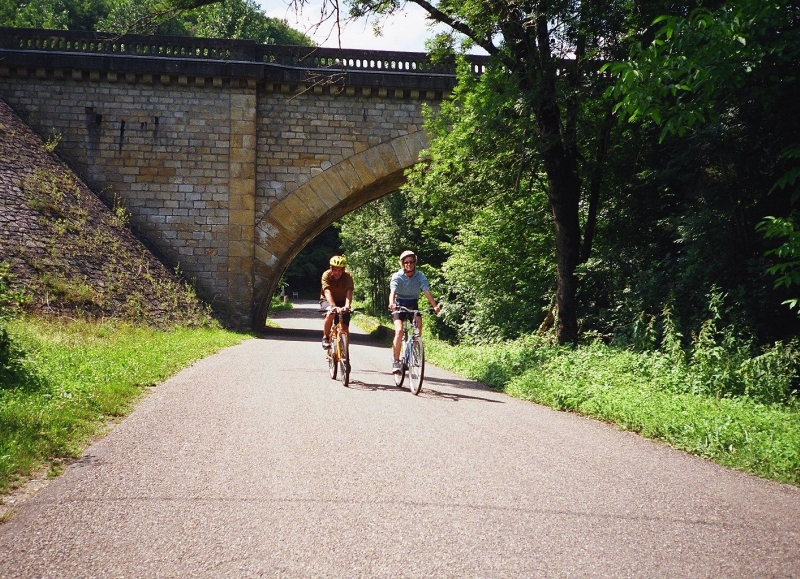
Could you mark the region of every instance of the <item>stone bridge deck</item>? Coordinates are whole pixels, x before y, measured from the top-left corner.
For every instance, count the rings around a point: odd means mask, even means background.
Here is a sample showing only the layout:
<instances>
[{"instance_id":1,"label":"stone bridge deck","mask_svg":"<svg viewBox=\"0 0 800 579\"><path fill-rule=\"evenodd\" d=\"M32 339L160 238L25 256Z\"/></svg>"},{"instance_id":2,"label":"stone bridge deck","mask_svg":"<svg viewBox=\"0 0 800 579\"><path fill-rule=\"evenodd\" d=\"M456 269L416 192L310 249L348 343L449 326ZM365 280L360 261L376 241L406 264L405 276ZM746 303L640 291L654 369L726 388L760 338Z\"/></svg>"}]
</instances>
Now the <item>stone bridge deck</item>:
<instances>
[{"instance_id":1,"label":"stone bridge deck","mask_svg":"<svg viewBox=\"0 0 800 579\"><path fill-rule=\"evenodd\" d=\"M427 144L422 115L423 103L434 106L448 95L455 82L455 62L432 64L424 54L259 45L254 42L176 37L126 36L58 31L0 28L0 96L41 136L59 135L58 152L69 161L82 178L109 203L116 198L125 205L134 228L167 262L195 280L199 293L238 326L261 328L265 321L269 299L286 267L307 243L339 217L403 185L405 170L417 162ZM473 72L479 74L486 65L485 57L469 57Z\"/></svg>"}]
</instances>

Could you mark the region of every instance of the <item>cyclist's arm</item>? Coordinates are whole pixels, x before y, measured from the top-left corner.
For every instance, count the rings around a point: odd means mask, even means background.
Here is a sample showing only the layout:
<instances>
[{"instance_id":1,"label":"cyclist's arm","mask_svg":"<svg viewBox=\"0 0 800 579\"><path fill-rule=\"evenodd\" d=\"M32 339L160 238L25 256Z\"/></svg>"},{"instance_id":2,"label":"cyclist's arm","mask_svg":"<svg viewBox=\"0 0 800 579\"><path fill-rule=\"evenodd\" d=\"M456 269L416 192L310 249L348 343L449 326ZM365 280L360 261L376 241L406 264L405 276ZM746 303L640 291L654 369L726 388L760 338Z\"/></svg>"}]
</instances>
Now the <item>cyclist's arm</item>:
<instances>
[{"instance_id":1,"label":"cyclist's arm","mask_svg":"<svg viewBox=\"0 0 800 579\"><path fill-rule=\"evenodd\" d=\"M390 310L394 310L396 305L396 290L391 288L388 301L388 306Z\"/></svg>"},{"instance_id":2,"label":"cyclist's arm","mask_svg":"<svg viewBox=\"0 0 800 579\"><path fill-rule=\"evenodd\" d=\"M324 297L328 304L329 310L333 311L336 307L332 294L329 288L326 287L324 290Z\"/></svg>"},{"instance_id":3,"label":"cyclist's arm","mask_svg":"<svg viewBox=\"0 0 800 579\"><path fill-rule=\"evenodd\" d=\"M352 289L348 289L346 294L345 301L344 305L342 309L345 310L349 310L351 307L353 290Z\"/></svg>"},{"instance_id":4,"label":"cyclist's arm","mask_svg":"<svg viewBox=\"0 0 800 579\"><path fill-rule=\"evenodd\" d=\"M440 307L429 290L422 290L423 293L427 299L434 311L438 313L439 312L441 308Z\"/></svg>"}]
</instances>

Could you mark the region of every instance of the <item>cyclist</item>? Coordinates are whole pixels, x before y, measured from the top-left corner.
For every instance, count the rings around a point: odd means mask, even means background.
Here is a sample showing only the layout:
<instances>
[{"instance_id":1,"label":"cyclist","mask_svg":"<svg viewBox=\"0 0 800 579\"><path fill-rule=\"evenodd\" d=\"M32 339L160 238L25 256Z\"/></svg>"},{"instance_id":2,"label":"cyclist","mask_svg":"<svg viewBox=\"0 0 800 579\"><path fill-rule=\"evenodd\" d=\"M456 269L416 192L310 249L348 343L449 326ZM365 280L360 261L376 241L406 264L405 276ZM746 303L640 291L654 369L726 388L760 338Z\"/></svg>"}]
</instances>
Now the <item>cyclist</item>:
<instances>
[{"instance_id":1,"label":"cyclist","mask_svg":"<svg viewBox=\"0 0 800 579\"><path fill-rule=\"evenodd\" d=\"M323 348L330 348L328 337L336 314L341 313L345 333L349 331L350 311L354 286L353 279L350 273L346 271L346 257L339 255L334 255L329 262L330 268L322 274L321 285L320 308L328 310L325 316L322 343Z\"/></svg>"},{"instance_id":2,"label":"cyclist","mask_svg":"<svg viewBox=\"0 0 800 579\"><path fill-rule=\"evenodd\" d=\"M393 359L392 372L396 374L403 373L399 359L403 336L403 321L411 316L407 313L395 311L401 306L413 310L418 309L418 302L420 291L424 294L434 311L438 313L441 309L430 292L429 283L425 275L416 269L417 257L413 251L407 250L401 253L400 258L401 269L393 274L390 282L389 309L393 311L392 315L395 331L393 343ZM417 315L417 326L421 332L421 316Z\"/></svg>"}]
</instances>

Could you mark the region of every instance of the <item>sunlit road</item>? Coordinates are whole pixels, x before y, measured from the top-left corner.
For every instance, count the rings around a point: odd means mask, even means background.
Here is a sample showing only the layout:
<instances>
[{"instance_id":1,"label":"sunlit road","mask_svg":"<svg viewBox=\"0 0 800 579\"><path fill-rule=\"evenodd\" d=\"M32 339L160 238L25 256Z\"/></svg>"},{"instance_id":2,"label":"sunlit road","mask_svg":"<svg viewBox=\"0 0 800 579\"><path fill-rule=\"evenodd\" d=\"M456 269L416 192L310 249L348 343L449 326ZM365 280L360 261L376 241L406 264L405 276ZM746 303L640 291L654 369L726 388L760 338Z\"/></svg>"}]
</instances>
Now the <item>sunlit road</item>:
<instances>
[{"instance_id":1,"label":"sunlit road","mask_svg":"<svg viewBox=\"0 0 800 579\"><path fill-rule=\"evenodd\" d=\"M228 349L193 365L158 387L122 422L0 528L0 578L93 578L407 577L456 578L548 577L733 578L800 577L800 490L737 473L594 421L518 401L429 366L423 392L417 397L392 385L389 349L363 335L353 338L351 389L329 378L320 342L321 319L310 303L278 320L285 329Z\"/></svg>"}]
</instances>

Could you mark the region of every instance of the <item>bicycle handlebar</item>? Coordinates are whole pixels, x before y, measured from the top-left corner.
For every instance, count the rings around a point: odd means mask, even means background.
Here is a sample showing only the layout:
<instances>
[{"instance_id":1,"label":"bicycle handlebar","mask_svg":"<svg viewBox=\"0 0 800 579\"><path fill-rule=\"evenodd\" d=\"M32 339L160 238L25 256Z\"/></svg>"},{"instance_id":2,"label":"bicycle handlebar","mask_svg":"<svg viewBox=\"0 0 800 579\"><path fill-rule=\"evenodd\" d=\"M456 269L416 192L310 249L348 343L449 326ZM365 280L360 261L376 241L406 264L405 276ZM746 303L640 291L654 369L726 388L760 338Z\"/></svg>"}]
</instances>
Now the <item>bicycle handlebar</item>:
<instances>
[{"instance_id":1,"label":"bicycle handlebar","mask_svg":"<svg viewBox=\"0 0 800 579\"><path fill-rule=\"evenodd\" d=\"M341 307L330 307L325 311L328 313L341 313ZM361 313L356 310L351 308L352 309L348 309L346 313Z\"/></svg>"},{"instance_id":2,"label":"bicycle handlebar","mask_svg":"<svg viewBox=\"0 0 800 579\"><path fill-rule=\"evenodd\" d=\"M407 313L412 313L416 314L429 313L434 310L430 308L423 310L416 310L407 308L403 306L398 305L396 309L392 311L397 311Z\"/></svg>"}]
</instances>

